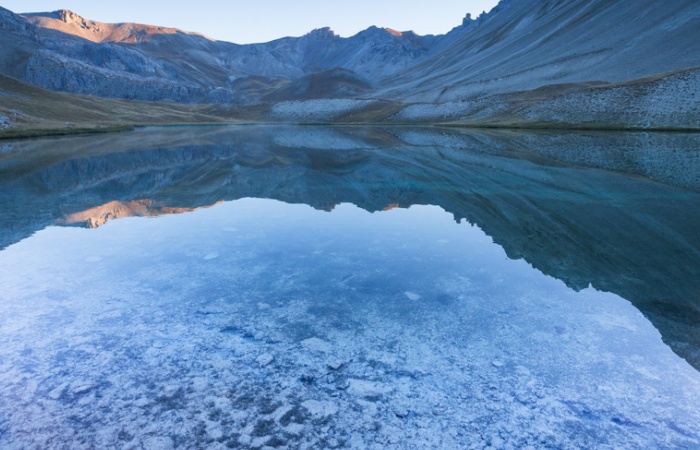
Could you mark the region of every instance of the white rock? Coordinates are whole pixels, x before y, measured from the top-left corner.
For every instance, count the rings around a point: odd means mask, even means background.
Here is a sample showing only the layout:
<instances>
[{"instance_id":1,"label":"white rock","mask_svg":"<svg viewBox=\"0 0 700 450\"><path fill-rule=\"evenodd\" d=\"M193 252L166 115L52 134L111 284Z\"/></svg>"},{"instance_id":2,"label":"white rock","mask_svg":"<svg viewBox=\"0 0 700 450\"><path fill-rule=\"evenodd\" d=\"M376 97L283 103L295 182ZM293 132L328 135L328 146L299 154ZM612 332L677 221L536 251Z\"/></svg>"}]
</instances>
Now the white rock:
<instances>
[{"instance_id":1,"label":"white rock","mask_svg":"<svg viewBox=\"0 0 700 450\"><path fill-rule=\"evenodd\" d=\"M319 417L325 417L333 415L338 412L338 408L336 404L329 402L325 402L314 400L309 400L302 403L302 406L307 409L312 416Z\"/></svg>"},{"instance_id":2,"label":"white rock","mask_svg":"<svg viewBox=\"0 0 700 450\"><path fill-rule=\"evenodd\" d=\"M344 362L338 360L334 360L327 363L328 368L332 369L333 370L339 370L344 364Z\"/></svg>"},{"instance_id":3,"label":"white rock","mask_svg":"<svg viewBox=\"0 0 700 450\"><path fill-rule=\"evenodd\" d=\"M390 388L381 383L366 380L352 379L349 382L348 392L352 394L360 397L381 395L389 392Z\"/></svg>"},{"instance_id":4,"label":"white rock","mask_svg":"<svg viewBox=\"0 0 700 450\"><path fill-rule=\"evenodd\" d=\"M305 340L301 342L301 345L308 350L319 352L327 353L331 351L332 347L331 347L330 343L315 337L311 338Z\"/></svg>"},{"instance_id":5,"label":"white rock","mask_svg":"<svg viewBox=\"0 0 700 450\"><path fill-rule=\"evenodd\" d=\"M48 393L48 397L54 400L58 400L61 396L65 389L69 386L69 382L65 382L60 385Z\"/></svg>"},{"instance_id":6,"label":"white rock","mask_svg":"<svg viewBox=\"0 0 700 450\"><path fill-rule=\"evenodd\" d=\"M409 300L416 301L420 299L422 297L418 294L413 292L407 291L403 293Z\"/></svg>"},{"instance_id":7,"label":"white rock","mask_svg":"<svg viewBox=\"0 0 700 450\"><path fill-rule=\"evenodd\" d=\"M91 383L85 383L79 385L73 389L73 394L78 395L83 394L91 390L95 387L95 385Z\"/></svg>"},{"instance_id":8,"label":"white rock","mask_svg":"<svg viewBox=\"0 0 700 450\"><path fill-rule=\"evenodd\" d=\"M265 366L269 365L274 359L274 356L268 353L266 353L257 357L256 360L261 366Z\"/></svg>"}]
</instances>

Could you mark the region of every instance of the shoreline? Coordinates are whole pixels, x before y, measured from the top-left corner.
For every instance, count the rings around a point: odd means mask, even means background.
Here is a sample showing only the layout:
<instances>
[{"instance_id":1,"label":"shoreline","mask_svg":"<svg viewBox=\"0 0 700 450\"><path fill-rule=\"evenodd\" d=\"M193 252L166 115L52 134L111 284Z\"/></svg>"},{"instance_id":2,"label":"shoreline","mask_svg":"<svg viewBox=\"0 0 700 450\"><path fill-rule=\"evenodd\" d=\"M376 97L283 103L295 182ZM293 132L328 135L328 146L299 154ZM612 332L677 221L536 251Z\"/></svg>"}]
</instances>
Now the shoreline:
<instances>
[{"instance_id":1,"label":"shoreline","mask_svg":"<svg viewBox=\"0 0 700 450\"><path fill-rule=\"evenodd\" d=\"M505 124L436 122L432 123L382 122L359 122L355 123L345 122L227 122L208 123L184 122L182 123L152 124L139 124L97 127L14 129L0 131L0 141L6 140L87 135L96 134L117 133L136 130L140 128L197 127L257 126L268 126L281 125L314 127L319 126L346 127L379 126L394 127L438 127L483 130L543 131L565 132L570 131L584 131L646 133L700 133L700 128L666 127L658 127L648 128L600 125L548 124Z\"/></svg>"}]
</instances>

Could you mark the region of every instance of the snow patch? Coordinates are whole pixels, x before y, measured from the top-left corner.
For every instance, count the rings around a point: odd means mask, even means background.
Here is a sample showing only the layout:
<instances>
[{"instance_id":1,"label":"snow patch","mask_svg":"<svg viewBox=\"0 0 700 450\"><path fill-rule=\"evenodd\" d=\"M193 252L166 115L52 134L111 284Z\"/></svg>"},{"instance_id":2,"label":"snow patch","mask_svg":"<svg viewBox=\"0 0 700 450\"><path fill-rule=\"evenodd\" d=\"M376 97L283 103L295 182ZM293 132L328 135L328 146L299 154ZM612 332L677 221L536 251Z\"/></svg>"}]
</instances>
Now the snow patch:
<instances>
[{"instance_id":1,"label":"snow patch","mask_svg":"<svg viewBox=\"0 0 700 450\"><path fill-rule=\"evenodd\" d=\"M311 415L318 418L332 416L338 412L338 407L333 403L314 400L309 400L301 403L302 406L308 410Z\"/></svg>"}]
</instances>

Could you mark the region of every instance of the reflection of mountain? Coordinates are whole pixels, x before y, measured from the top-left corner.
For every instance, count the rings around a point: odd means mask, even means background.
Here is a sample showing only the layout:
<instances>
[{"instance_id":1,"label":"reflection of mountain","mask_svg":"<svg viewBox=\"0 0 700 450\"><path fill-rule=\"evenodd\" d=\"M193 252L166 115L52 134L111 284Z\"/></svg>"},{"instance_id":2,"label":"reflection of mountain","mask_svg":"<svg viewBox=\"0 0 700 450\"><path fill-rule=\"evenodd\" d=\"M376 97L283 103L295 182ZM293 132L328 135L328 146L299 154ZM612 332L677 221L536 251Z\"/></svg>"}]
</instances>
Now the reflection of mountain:
<instances>
[{"instance_id":1,"label":"reflection of mountain","mask_svg":"<svg viewBox=\"0 0 700 450\"><path fill-rule=\"evenodd\" d=\"M655 324L673 349L700 368L700 163L700 136L676 134L563 134L475 133L452 130L397 128L238 127L159 130L146 130L120 135L9 143L0 154L0 248L12 244L47 226L69 220L83 221L113 215L147 215L181 211L245 197L271 198L327 210L344 201L374 212L397 205L432 204L480 226L513 258L523 258L543 272L560 279L576 290L589 286L616 293L636 304Z\"/></svg>"},{"instance_id":2,"label":"reflection of mountain","mask_svg":"<svg viewBox=\"0 0 700 450\"><path fill-rule=\"evenodd\" d=\"M55 222L59 225L76 226L82 226L88 228L97 228L112 220L128 217L155 217L163 215L176 214L180 214L193 211L198 208L173 208L156 204L150 200L135 200L126 202L118 201L112 201L105 204L87 210L66 215Z\"/></svg>"}]
</instances>

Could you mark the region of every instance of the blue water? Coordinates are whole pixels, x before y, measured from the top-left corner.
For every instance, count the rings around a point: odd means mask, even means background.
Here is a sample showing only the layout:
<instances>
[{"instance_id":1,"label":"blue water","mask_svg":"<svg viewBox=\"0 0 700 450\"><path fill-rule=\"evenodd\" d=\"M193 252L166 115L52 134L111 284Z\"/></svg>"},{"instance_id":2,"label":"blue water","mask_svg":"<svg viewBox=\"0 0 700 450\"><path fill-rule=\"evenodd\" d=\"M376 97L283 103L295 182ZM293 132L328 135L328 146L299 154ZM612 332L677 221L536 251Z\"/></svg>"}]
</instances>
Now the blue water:
<instances>
[{"instance_id":1,"label":"blue water","mask_svg":"<svg viewBox=\"0 0 700 450\"><path fill-rule=\"evenodd\" d=\"M0 259L0 448L700 448L700 374L696 368L695 282L700 196L694 188L694 166L685 166L669 179L668 152L692 152L693 136L638 137L645 167L618 156L617 172L522 150L525 143L544 150L552 136L473 134L456 131L359 129L218 129L146 130L121 135L18 142L2 156L3 248ZM614 147L625 136L569 135L555 138L566 150L598 138Z\"/></svg>"}]
</instances>

